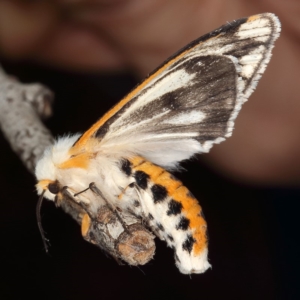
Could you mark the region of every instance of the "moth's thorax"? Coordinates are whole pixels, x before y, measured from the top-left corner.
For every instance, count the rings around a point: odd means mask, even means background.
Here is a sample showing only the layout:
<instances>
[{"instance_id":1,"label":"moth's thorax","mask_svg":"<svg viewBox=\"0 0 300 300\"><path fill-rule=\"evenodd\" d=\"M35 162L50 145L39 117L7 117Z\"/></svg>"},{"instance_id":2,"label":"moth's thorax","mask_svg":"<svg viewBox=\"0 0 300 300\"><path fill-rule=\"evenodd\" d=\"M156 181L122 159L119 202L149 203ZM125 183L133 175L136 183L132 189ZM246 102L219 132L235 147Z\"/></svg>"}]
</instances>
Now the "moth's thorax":
<instances>
[{"instance_id":1,"label":"moth's thorax","mask_svg":"<svg viewBox=\"0 0 300 300\"><path fill-rule=\"evenodd\" d=\"M120 188L126 186L127 182L124 182L124 175L122 175L118 166L118 161L110 157L110 159L102 153L90 152L90 146L88 143L84 150L74 152L73 146L79 135L61 138L57 140L55 144L47 149L43 156L37 164L36 169L36 177L38 181L36 186L38 195L45 191L44 196L48 199L54 201L56 195L51 193L48 188L50 183L58 182L61 188L66 186L68 191L71 195L79 193L89 187L90 183L95 182L109 201L114 202L120 192ZM77 200L86 203L90 203L91 209L96 211L100 206L104 204L102 200L94 195L91 191L88 191L77 196Z\"/></svg>"}]
</instances>

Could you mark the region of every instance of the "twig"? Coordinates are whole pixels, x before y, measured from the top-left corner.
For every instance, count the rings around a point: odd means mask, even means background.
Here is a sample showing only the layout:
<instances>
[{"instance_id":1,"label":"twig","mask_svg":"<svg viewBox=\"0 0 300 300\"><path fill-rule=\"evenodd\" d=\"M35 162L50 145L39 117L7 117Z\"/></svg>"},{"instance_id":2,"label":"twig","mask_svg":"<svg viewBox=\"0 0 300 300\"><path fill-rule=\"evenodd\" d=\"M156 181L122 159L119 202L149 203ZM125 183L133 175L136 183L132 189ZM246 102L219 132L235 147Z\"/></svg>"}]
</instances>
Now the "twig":
<instances>
[{"instance_id":1,"label":"twig","mask_svg":"<svg viewBox=\"0 0 300 300\"><path fill-rule=\"evenodd\" d=\"M47 146L51 145L53 141L51 133L41 122L39 118L45 118L51 116L51 104L53 97L53 93L43 85L39 84L22 84L12 77L6 75L0 65L0 127L4 135L13 149L17 154L30 172L34 174L34 169L37 162Z\"/></svg>"}]
</instances>

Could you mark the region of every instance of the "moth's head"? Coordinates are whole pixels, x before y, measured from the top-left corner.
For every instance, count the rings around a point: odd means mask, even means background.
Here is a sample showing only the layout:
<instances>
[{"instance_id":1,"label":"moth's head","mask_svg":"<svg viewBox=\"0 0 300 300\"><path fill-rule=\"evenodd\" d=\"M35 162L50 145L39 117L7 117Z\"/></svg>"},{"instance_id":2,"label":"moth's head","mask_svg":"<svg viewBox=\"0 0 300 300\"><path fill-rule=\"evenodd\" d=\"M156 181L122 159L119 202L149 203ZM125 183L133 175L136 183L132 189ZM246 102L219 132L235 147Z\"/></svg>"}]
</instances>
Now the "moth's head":
<instances>
[{"instance_id":1,"label":"moth's head","mask_svg":"<svg viewBox=\"0 0 300 300\"><path fill-rule=\"evenodd\" d=\"M58 181L59 166L70 158L70 154L69 151L80 135L77 134L73 136L68 136L60 138L55 142L53 146L47 148L44 153L42 157L38 162L36 166L35 173L38 182L36 185L37 192L40 196L44 192L44 197L50 200L54 201L55 197L58 193L60 189L60 185Z\"/></svg>"},{"instance_id":2,"label":"moth's head","mask_svg":"<svg viewBox=\"0 0 300 300\"><path fill-rule=\"evenodd\" d=\"M57 195L61 190L61 186L58 181L44 180L40 180L36 185L36 187L38 195L44 194L42 196L50 200L54 201Z\"/></svg>"},{"instance_id":3,"label":"moth's head","mask_svg":"<svg viewBox=\"0 0 300 300\"><path fill-rule=\"evenodd\" d=\"M36 166L35 172L38 183L36 185L37 192L40 197L37 203L37 210L36 208L37 220L38 226L41 234L45 250L48 252L48 245L42 225L41 220L41 216L40 212L44 197L55 202L56 197L60 190L60 186L56 178L56 169L53 157L54 146L46 149L42 157L38 162Z\"/></svg>"},{"instance_id":4,"label":"moth's head","mask_svg":"<svg viewBox=\"0 0 300 300\"><path fill-rule=\"evenodd\" d=\"M40 195L44 192L44 197L50 200L54 201L56 194L51 192L56 190L53 188L57 182L56 175L56 168L52 158L53 147L47 149L46 150L43 156L38 162L36 166L35 173L38 182L36 185L36 187L38 195Z\"/></svg>"}]
</instances>

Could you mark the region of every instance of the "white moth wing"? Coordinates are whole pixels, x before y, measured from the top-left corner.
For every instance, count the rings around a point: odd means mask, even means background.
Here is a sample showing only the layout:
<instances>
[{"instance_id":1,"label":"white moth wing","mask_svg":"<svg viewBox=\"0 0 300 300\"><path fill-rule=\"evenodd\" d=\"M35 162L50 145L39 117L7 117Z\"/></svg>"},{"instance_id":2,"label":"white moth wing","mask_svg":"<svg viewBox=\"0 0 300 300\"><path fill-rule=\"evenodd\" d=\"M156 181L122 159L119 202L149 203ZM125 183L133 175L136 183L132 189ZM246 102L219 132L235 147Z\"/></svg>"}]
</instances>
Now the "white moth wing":
<instances>
[{"instance_id":1,"label":"white moth wing","mask_svg":"<svg viewBox=\"0 0 300 300\"><path fill-rule=\"evenodd\" d=\"M248 98L255 88L270 59L273 45L280 32L280 23L276 16L266 13L232 22L194 41L169 59L107 114L101 119L79 140L79 144L89 137L95 137L99 142L97 147L103 154L119 156L123 155L138 154L153 162L166 168L173 168L182 160L187 159L197 153L208 152L213 144L219 143L231 135L236 117L242 105Z\"/></svg>"}]
</instances>

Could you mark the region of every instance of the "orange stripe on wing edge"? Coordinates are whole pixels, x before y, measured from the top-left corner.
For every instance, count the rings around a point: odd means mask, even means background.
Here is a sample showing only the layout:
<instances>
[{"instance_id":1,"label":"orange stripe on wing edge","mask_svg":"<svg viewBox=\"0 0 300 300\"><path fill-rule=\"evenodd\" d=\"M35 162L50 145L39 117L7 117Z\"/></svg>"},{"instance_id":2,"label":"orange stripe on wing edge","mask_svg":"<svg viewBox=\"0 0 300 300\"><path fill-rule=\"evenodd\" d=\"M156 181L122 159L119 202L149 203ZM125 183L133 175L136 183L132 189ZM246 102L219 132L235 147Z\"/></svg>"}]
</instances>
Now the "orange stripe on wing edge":
<instances>
[{"instance_id":1,"label":"orange stripe on wing edge","mask_svg":"<svg viewBox=\"0 0 300 300\"><path fill-rule=\"evenodd\" d=\"M200 41L199 43L188 49L182 52L172 59L167 62L159 69L154 73L147 78L137 87L133 90L124 98L116 105L110 110L99 120L87 130L71 149L73 154L80 150L86 144L89 139L94 133L96 131L108 120L114 115L126 104L142 90L150 81L162 72L171 65L177 60L181 58L187 53L191 51L201 43Z\"/></svg>"},{"instance_id":2,"label":"orange stripe on wing edge","mask_svg":"<svg viewBox=\"0 0 300 300\"><path fill-rule=\"evenodd\" d=\"M248 23L256 20L260 18L262 16L258 14L256 15L255 15L248 17L247 21L246 22Z\"/></svg>"}]
</instances>

